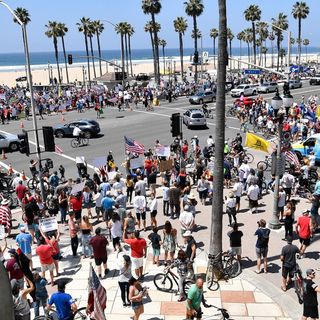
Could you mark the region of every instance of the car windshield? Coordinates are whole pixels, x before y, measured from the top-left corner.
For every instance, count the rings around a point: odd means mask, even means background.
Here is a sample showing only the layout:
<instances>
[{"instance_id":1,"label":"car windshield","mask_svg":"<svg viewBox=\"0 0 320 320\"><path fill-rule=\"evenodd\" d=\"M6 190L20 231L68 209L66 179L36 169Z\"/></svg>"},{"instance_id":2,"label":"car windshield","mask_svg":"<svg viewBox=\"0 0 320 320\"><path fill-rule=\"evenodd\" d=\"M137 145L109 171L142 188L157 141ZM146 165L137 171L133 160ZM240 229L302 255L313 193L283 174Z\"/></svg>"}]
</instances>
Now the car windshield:
<instances>
[{"instance_id":1,"label":"car windshield","mask_svg":"<svg viewBox=\"0 0 320 320\"><path fill-rule=\"evenodd\" d=\"M260 85L262 86L267 86L271 85L267 83L263 83L263 84Z\"/></svg>"},{"instance_id":2,"label":"car windshield","mask_svg":"<svg viewBox=\"0 0 320 320\"><path fill-rule=\"evenodd\" d=\"M196 93L196 96L203 96L205 94L203 92L200 92Z\"/></svg>"},{"instance_id":3,"label":"car windshield","mask_svg":"<svg viewBox=\"0 0 320 320\"><path fill-rule=\"evenodd\" d=\"M96 121L92 120L89 120L91 121L87 121L91 124L96 126L100 126L99 125Z\"/></svg>"},{"instance_id":4,"label":"car windshield","mask_svg":"<svg viewBox=\"0 0 320 320\"><path fill-rule=\"evenodd\" d=\"M243 85L241 85L236 88L238 89L242 89L246 86Z\"/></svg>"},{"instance_id":5,"label":"car windshield","mask_svg":"<svg viewBox=\"0 0 320 320\"><path fill-rule=\"evenodd\" d=\"M193 118L204 118L204 115L201 113L192 113L191 116Z\"/></svg>"}]
</instances>

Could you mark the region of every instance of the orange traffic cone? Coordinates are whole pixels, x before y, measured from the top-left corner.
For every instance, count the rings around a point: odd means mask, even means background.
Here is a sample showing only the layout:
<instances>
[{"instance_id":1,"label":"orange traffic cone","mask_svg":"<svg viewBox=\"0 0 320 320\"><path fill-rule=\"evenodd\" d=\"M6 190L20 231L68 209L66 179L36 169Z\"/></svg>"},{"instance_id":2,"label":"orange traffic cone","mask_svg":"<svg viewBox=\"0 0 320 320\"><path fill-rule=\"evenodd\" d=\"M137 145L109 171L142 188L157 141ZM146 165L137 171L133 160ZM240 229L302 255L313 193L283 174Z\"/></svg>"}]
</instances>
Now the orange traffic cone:
<instances>
[{"instance_id":1,"label":"orange traffic cone","mask_svg":"<svg viewBox=\"0 0 320 320\"><path fill-rule=\"evenodd\" d=\"M14 172L12 166L12 164L9 164L8 173L8 175L12 175Z\"/></svg>"},{"instance_id":2,"label":"orange traffic cone","mask_svg":"<svg viewBox=\"0 0 320 320\"><path fill-rule=\"evenodd\" d=\"M61 112L61 122L65 122L65 119L63 114Z\"/></svg>"},{"instance_id":3,"label":"orange traffic cone","mask_svg":"<svg viewBox=\"0 0 320 320\"><path fill-rule=\"evenodd\" d=\"M20 128L24 128L24 124L23 121L20 121Z\"/></svg>"},{"instance_id":4,"label":"orange traffic cone","mask_svg":"<svg viewBox=\"0 0 320 320\"><path fill-rule=\"evenodd\" d=\"M2 148L2 154L1 159L3 160L7 159L5 152L4 148L3 150Z\"/></svg>"},{"instance_id":5,"label":"orange traffic cone","mask_svg":"<svg viewBox=\"0 0 320 320\"><path fill-rule=\"evenodd\" d=\"M24 181L28 180L27 179L25 175L25 173L23 169L22 172L21 179Z\"/></svg>"}]
</instances>

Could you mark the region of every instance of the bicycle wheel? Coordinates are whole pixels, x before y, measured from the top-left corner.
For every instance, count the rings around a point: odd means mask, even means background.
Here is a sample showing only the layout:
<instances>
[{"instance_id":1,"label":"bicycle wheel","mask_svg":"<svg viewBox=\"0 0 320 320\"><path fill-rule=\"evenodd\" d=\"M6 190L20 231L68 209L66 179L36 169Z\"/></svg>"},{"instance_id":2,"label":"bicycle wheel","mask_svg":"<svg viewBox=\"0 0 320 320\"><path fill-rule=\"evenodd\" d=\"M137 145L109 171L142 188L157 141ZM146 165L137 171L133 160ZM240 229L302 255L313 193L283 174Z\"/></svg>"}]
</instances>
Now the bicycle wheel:
<instances>
[{"instance_id":1,"label":"bicycle wheel","mask_svg":"<svg viewBox=\"0 0 320 320\"><path fill-rule=\"evenodd\" d=\"M229 278L233 278L239 275L241 271L241 267L239 262L236 258L232 257L231 257L226 261L224 271L229 277Z\"/></svg>"},{"instance_id":2,"label":"bicycle wheel","mask_svg":"<svg viewBox=\"0 0 320 320\"><path fill-rule=\"evenodd\" d=\"M89 139L87 138L82 138L81 141L81 145L83 146L87 146L89 143Z\"/></svg>"},{"instance_id":3,"label":"bicycle wheel","mask_svg":"<svg viewBox=\"0 0 320 320\"><path fill-rule=\"evenodd\" d=\"M77 139L72 139L71 142L71 147L73 148L77 148L79 145L79 143Z\"/></svg>"},{"instance_id":4,"label":"bicycle wheel","mask_svg":"<svg viewBox=\"0 0 320 320\"><path fill-rule=\"evenodd\" d=\"M252 163L254 160L254 156L250 153L246 152L244 156L244 160L245 159L249 162L247 163Z\"/></svg>"},{"instance_id":5,"label":"bicycle wheel","mask_svg":"<svg viewBox=\"0 0 320 320\"><path fill-rule=\"evenodd\" d=\"M298 298L299 304L303 304L303 282L302 278L300 274L295 273L294 279L295 293L296 293Z\"/></svg>"},{"instance_id":6,"label":"bicycle wheel","mask_svg":"<svg viewBox=\"0 0 320 320\"><path fill-rule=\"evenodd\" d=\"M86 307L81 307L83 308L80 308L75 312L73 316L73 320L83 320L88 319L88 317L86 311Z\"/></svg>"},{"instance_id":7,"label":"bicycle wheel","mask_svg":"<svg viewBox=\"0 0 320 320\"><path fill-rule=\"evenodd\" d=\"M215 271L213 265L210 263L207 268L206 275L206 280L207 288L212 291L214 291L218 290L219 286L219 284L215 274Z\"/></svg>"},{"instance_id":8,"label":"bicycle wheel","mask_svg":"<svg viewBox=\"0 0 320 320\"><path fill-rule=\"evenodd\" d=\"M188 292L190 288L195 282L191 280L186 280L184 281L183 290L186 297L188 294Z\"/></svg>"},{"instance_id":9,"label":"bicycle wheel","mask_svg":"<svg viewBox=\"0 0 320 320\"><path fill-rule=\"evenodd\" d=\"M38 181L34 178L32 178L28 180L27 185L30 190L34 190L36 188Z\"/></svg>"},{"instance_id":10,"label":"bicycle wheel","mask_svg":"<svg viewBox=\"0 0 320 320\"><path fill-rule=\"evenodd\" d=\"M155 275L153 280L155 285L157 289L161 291L168 292L172 289L173 285L172 281L166 274L162 273L159 273Z\"/></svg>"},{"instance_id":11,"label":"bicycle wheel","mask_svg":"<svg viewBox=\"0 0 320 320\"><path fill-rule=\"evenodd\" d=\"M265 171L268 169L268 163L265 161L259 161L257 164L257 168L261 167L262 170Z\"/></svg>"}]
</instances>

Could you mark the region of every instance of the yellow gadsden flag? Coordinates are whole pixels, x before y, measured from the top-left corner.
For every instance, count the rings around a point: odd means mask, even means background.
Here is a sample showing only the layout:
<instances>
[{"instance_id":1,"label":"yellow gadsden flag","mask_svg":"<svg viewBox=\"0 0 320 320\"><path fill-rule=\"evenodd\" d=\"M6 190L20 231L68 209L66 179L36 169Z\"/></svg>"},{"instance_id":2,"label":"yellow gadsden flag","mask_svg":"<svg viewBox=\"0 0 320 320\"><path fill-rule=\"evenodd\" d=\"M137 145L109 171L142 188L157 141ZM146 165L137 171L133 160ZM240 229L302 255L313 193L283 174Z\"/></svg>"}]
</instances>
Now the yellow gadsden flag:
<instances>
[{"instance_id":1,"label":"yellow gadsden flag","mask_svg":"<svg viewBox=\"0 0 320 320\"><path fill-rule=\"evenodd\" d=\"M249 148L253 148L268 153L269 142L262 138L254 134L250 133L246 133L246 141L245 146Z\"/></svg>"}]
</instances>

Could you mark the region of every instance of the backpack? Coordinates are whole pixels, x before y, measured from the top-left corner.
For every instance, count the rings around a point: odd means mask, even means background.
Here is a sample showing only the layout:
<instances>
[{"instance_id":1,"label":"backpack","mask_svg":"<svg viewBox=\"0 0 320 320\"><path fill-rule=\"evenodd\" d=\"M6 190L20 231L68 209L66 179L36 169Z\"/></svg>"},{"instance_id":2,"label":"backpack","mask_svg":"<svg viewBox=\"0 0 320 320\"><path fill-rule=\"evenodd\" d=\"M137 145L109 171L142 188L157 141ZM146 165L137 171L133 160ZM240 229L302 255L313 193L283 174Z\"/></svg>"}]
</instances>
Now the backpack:
<instances>
[{"instance_id":1,"label":"backpack","mask_svg":"<svg viewBox=\"0 0 320 320\"><path fill-rule=\"evenodd\" d=\"M270 231L270 229L266 229L268 228L264 229L261 229L262 233L262 235L260 239L260 246L262 247L266 247L268 246Z\"/></svg>"}]
</instances>

